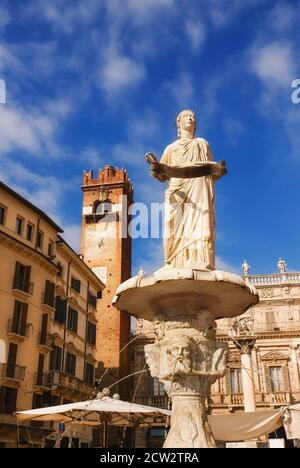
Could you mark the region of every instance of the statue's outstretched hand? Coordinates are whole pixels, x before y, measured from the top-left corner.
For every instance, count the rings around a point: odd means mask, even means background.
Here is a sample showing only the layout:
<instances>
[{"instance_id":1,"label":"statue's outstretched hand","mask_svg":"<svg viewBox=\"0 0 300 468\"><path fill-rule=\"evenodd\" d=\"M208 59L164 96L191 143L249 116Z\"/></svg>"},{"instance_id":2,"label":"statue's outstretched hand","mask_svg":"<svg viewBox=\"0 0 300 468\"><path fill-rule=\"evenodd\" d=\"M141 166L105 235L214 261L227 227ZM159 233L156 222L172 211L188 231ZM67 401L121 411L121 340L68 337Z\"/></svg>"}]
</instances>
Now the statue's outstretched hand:
<instances>
[{"instance_id":1,"label":"statue's outstretched hand","mask_svg":"<svg viewBox=\"0 0 300 468\"><path fill-rule=\"evenodd\" d=\"M216 164L213 164L212 167L212 177L216 180L220 179L222 177L227 174L226 164L225 161L220 161Z\"/></svg>"},{"instance_id":2,"label":"statue's outstretched hand","mask_svg":"<svg viewBox=\"0 0 300 468\"><path fill-rule=\"evenodd\" d=\"M162 182L165 182L167 179L166 175L163 172L163 165L160 164L154 154L150 152L147 152L145 156L145 160L149 163L150 167L150 175Z\"/></svg>"}]
</instances>

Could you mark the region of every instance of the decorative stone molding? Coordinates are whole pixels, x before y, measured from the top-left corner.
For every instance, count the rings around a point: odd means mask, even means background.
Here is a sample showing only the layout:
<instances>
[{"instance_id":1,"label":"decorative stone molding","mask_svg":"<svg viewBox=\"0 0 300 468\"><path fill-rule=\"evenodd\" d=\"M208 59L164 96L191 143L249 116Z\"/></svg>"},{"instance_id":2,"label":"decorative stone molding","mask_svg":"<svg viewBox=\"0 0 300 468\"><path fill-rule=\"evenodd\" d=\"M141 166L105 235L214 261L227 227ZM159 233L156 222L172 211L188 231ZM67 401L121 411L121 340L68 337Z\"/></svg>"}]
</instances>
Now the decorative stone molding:
<instances>
[{"instance_id":1,"label":"decorative stone molding","mask_svg":"<svg viewBox=\"0 0 300 468\"><path fill-rule=\"evenodd\" d=\"M270 352L261 357L261 359L265 364L266 365L271 365L280 362L282 365L282 363L286 363L288 362L290 358L286 355L280 352Z\"/></svg>"}]
</instances>

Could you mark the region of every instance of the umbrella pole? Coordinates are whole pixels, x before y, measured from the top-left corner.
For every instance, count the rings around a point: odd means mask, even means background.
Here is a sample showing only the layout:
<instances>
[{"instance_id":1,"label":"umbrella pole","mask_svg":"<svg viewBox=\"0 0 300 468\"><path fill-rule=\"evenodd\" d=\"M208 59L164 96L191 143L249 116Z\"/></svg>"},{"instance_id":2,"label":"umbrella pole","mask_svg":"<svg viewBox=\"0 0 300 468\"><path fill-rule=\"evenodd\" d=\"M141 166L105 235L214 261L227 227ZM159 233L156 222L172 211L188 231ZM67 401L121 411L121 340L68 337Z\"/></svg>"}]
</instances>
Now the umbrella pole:
<instances>
[{"instance_id":1,"label":"umbrella pole","mask_svg":"<svg viewBox=\"0 0 300 468\"><path fill-rule=\"evenodd\" d=\"M102 446L103 448L107 448L107 423L105 420L103 423L102 440Z\"/></svg>"}]
</instances>

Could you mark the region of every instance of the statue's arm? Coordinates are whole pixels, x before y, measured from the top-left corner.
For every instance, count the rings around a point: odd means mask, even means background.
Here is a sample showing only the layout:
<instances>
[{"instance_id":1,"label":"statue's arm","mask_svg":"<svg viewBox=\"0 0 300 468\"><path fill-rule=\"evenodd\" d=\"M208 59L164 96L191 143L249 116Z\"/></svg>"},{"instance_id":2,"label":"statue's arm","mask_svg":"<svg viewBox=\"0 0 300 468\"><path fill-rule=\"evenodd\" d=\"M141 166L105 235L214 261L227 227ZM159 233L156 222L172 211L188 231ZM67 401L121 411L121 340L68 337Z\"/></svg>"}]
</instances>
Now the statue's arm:
<instances>
[{"instance_id":1,"label":"statue's arm","mask_svg":"<svg viewBox=\"0 0 300 468\"><path fill-rule=\"evenodd\" d=\"M153 153L147 153L145 156L146 161L150 164L150 171L151 175L160 181L163 182L171 178L182 178L184 179L201 177L208 176L212 176L215 180L221 177L227 173L224 160L218 163L214 163L210 161L206 163L197 164L193 166L170 166L163 163L159 163L157 159Z\"/></svg>"}]
</instances>

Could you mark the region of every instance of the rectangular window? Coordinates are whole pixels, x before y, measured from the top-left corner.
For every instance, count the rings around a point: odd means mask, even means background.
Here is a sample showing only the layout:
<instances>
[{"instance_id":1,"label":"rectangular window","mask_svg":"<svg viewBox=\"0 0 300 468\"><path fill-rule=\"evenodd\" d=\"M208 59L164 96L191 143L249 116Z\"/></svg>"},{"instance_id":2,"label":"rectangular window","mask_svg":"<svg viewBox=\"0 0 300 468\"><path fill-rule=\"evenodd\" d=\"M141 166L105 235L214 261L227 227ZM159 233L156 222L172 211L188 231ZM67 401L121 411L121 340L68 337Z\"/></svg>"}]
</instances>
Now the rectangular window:
<instances>
[{"instance_id":1,"label":"rectangular window","mask_svg":"<svg viewBox=\"0 0 300 468\"><path fill-rule=\"evenodd\" d=\"M18 347L16 344L10 342L9 347L8 357L7 361L6 374L7 377L13 378L15 377L16 363L16 362Z\"/></svg>"},{"instance_id":2,"label":"rectangular window","mask_svg":"<svg viewBox=\"0 0 300 468\"><path fill-rule=\"evenodd\" d=\"M96 325L90 322L88 322L87 325L87 342L95 346L96 344Z\"/></svg>"},{"instance_id":3,"label":"rectangular window","mask_svg":"<svg viewBox=\"0 0 300 468\"><path fill-rule=\"evenodd\" d=\"M67 328L75 333L77 333L78 323L78 312L74 309L71 307L69 307L68 314L68 321Z\"/></svg>"},{"instance_id":4,"label":"rectangular window","mask_svg":"<svg viewBox=\"0 0 300 468\"><path fill-rule=\"evenodd\" d=\"M26 238L28 241L32 241L33 233L33 225L32 225L28 223L26 229Z\"/></svg>"},{"instance_id":5,"label":"rectangular window","mask_svg":"<svg viewBox=\"0 0 300 468\"><path fill-rule=\"evenodd\" d=\"M160 381L159 383L159 379L155 378L153 380L153 395L156 396L164 396L165 394L164 386Z\"/></svg>"},{"instance_id":6,"label":"rectangular window","mask_svg":"<svg viewBox=\"0 0 300 468\"><path fill-rule=\"evenodd\" d=\"M28 304L16 300L15 303L14 308L14 312L12 321L11 326L11 332L26 337L27 327L27 326Z\"/></svg>"},{"instance_id":7,"label":"rectangular window","mask_svg":"<svg viewBox=\"0 0 300 468\"><path fill-rule=\"evenodd\" d=\"M16 262L15 272L13 285L13 289L18 289L28 293L30 292L30 280L31 268L32 267L23 265L18 262Z\"/></svg>"},{"instance_id":8,"label":"rectangular window","mask_svg":"<svg viewBox=\"0 0 300 468\"><path fill-rule=\"evenodd\" d=\"M23 227L23 220L22 218L18 216L16 219L16 232L18 235L22 235Z\"/></svg>"},{"instance_id":9,"label":"rectangular window","mask_svg":"<svg viewBox=\"0 0 300 468\"><path fill-rule=\"evenodd\" d=\"M76 355L75 355L68 352L66 354L66 359L65 372L71 375L75 376L76 372Z\"/></svg>"},{"instance_id":10,"label":"rectangular window","mask_svg":"<svg viewBox=\"0 0 300 468\"><path fill-rule=\"evenodd\" d=\"M0 225L4 225L5 221L6 209L2 206L0 206Z\"/></svg>"},{"instance_id":11,"label":"rectangular window","mask_svg":"<svg viewBox=\"0 0 300 468\"><path fill-rule=\"evenodd\" d=\"M85 370L85 383L91 386L94 386L94 367L92 364L88 363L86 363Z\"/></svg>"},{"instance_id":12,"label":"rectangular window","mask_svg":"<svg viewBox=\"0 0 300 468\"><path fill-rule=\"evenodd\" d=\"M234 368L230 369L230 379L231 393L234 394L238 394L243 393L242 380L241 369L239 368Z\"/></svg>"},{"instance_id":13,"label":"rectangular window","mask_svg":"<svg viewBox=\"0 0 300 468\"><path fill-rule=\"evenodd\" d=\"M80 293L81 288L81 284L80 280L77 279L73 277L71 279L71 288L77 292Z\"/></svg>"},{"instance_id":14,"label":"rectangular window","mask_svg":"<svg viewBox=\"0 0 300 468\"><path fill-rule=\"evenodd\" d=\"M36 381L37 386L38 385L43 385L43 379L44 365L44 361L45 357L43 354L39 354L38 365Z\"/></svg>"},{"instance_id":15,"label":"rectangular window","mask_svg":"<svg viewBox=\"0 0 300 468\"><path fill-rule=\"evenodd\" d=\"M51 282L48 280L46 280L44 295L44 299L43 303L48 305L53 308L54 307L55 297L55 284Z\"/></svg>"},{"instance_id":16,"label":"rectangular window","mask_svg":"<svg viewBox=\"0 0 300 468\"><path fill-rule=\"evenodd\" d=\"M43 314L42 318L42 322L40 335L40 339L39 343L44 345L47 344L48 325L48 314Z\"/></svg>"},{"instance_id":17,"label":"rectangular window","mask_svg":"<svg viewBox=\"0 0 300 468\"><path fill-rule=\"evenodd\" d=\"M0 413L5 414L11 414L15 413L16 410L17 396L18 389L3 386L1 387L0 388Z\"/></svg>"},{"instance_id":18,"label":"rectangular window","mask_svg":"<svg viewBox=\"0 0 300 468\"><path fill-rule=\"evenodd\" d=\"M51 241L49 241L48 248L48 256L51 257L53 256L54 250L54 243Z\"/></svg>"},{"instance_id":19,"label":"rectangular window","mask_svg":"<svg viewBox=\"0 0 300 468\"><path fill-rule=\"evenodd\" d=\"M37 234L37 247L41 249L43 248L43 235L42 231L39 230Z\"/></svg>"},{"instance_id":20,"label":"rectangular window","mask_svg":"<svg viewBox=\"0 0 300 468\"><path fill-rule=\"evenodd\" d=\"M67 303L66 299L62 299L61 296L57 296L56 299L56 307L54 319L59 323L64 325L66 322Z\"/></svg>"},{"instance_id":21,"label":"rectangular window","mask_svg":"<svg viewBox=\"0 0 300 468\"><path fill-rule=\"evenodd\" d=\"M52 350L50 358L50 366L49 370L55 370L59 371L61 370L62 354L62 348L58 347L59 346L54 346L54 348Z\"/></svg>"},{"instance_id":22,"label":"rectangular window","mask_svg":"<svg viewBox=\"0 0 300 468\"><path fill-rule=\"evenodd\" d=\"M285 391L285 388L283 378L283 374L282 367L269 367L269 372L271 384L271 388L272 392L281 392Z\"/></svg>"},{"instance_id":23,"label":"rectangular window","mask_svg":"<svg viewBox=\"0 0 300 468\"><path fill-rule=\"evenodd\" d=\"M97 297L92 294L89 292L88 298L88 302L92 307L96 308L97 302Z\"/></svg>"}]
</instances>

